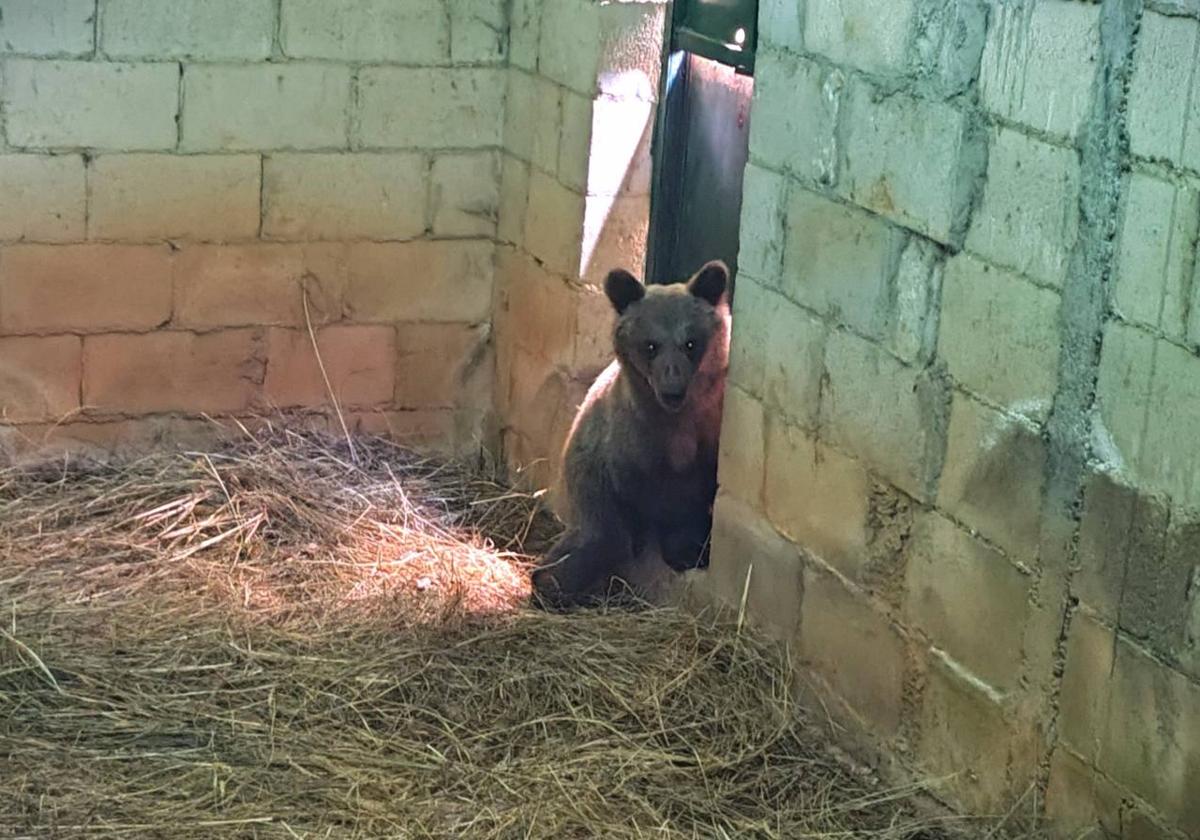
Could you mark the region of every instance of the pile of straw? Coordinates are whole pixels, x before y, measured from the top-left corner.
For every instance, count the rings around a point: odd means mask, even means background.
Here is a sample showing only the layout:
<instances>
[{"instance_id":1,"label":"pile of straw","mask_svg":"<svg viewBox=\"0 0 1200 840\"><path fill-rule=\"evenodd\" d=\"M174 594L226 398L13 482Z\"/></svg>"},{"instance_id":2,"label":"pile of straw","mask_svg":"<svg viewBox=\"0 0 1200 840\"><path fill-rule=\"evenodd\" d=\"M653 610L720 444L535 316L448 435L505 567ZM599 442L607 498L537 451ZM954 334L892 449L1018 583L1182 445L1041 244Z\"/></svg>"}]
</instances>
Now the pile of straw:
<instances>
[{"instance_id":1,"label":"pile of straw","mask_svg":"<svg viewBox=\"0 0 1200 840\"><path fill-rule=\"evenodd\" d=\"M943 833L909 806L904 791L883 792L842 764L787 703L789 676L779 656L743 631L674 610L600 610L565 616L527 610L529 557L557 531L534 498L508 490L484 470L425 458L381 439L358 439L354 448L322 436L267 432L205 453L163 454L117 463L63 461L0 471L0 836L538 838L937 837Z\"/></svg>"}]
</instances>

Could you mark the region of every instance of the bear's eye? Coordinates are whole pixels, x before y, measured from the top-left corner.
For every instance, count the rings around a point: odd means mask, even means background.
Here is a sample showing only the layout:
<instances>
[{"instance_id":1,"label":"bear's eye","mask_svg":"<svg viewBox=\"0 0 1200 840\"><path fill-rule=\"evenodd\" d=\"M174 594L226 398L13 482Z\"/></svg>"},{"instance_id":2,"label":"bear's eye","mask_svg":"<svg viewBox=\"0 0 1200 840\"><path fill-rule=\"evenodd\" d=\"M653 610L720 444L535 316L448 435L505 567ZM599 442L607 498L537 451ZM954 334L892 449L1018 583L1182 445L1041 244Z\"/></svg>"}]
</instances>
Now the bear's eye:
<instances>
[{"instance_id":1,"label":"bear's eye","mask_svg":"<svg viewBox=\"0 0 1200 840\"><path fill-rule=\"evenodd\" d=\"M685 347L688 352L694 351L696 346L695 341L689 340L685 343Z\"/></svg>"},{"instance_id":2,"label":"bear's eye","mask_svg":"<svg viewBox=\"0 0 1200 840\"><path fill-rule=\"evenodd\" d=\"M648 356L652 357L656 354L658 347L656 342L651 341L646 343L646 351Z\"/></svg>"}]
</instances>

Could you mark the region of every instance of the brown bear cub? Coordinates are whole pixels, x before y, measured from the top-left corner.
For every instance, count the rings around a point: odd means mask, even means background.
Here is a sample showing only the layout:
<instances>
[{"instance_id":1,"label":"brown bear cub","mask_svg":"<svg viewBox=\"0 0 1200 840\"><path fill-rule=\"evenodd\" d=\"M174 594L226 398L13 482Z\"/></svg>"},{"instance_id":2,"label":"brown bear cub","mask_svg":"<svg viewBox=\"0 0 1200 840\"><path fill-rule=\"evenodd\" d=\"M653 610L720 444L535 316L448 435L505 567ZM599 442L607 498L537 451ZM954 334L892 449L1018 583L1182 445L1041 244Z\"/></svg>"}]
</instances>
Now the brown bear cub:
<instances>
[{"instance_id":1,"label":"brown bear cub","mask_svg":"<svg viewBox=\"0 0 1200 840\"><path fill-rule=\"evenodd\" d=\"M646 287L627 271L614 269L606 278L605 291L617 314L614 332L615 361L596 379L579 409L566 442L563 469L566 533L550 550L533 576L535 600L544 606L561 608L586 603L604 595L618 570L656 547L664 561L676 571L706 566L717 475L717 451L728 360L730 313L727 290L730 275L724 262L711 261L686 282Z\"/></svg>"}]
</instances>

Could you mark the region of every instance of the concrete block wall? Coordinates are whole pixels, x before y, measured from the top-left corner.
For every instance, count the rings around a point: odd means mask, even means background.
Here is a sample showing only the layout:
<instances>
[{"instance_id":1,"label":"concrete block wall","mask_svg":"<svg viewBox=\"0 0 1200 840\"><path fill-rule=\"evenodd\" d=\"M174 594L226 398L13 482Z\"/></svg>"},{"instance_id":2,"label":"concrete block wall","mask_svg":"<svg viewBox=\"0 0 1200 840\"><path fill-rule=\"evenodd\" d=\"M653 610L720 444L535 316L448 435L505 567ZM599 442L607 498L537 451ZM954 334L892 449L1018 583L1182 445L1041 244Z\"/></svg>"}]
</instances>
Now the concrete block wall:
<instances>
[{"instance_id":1,"label":"concrete block wall","mask_svg":"<svg viewBox=\"0 0 1200 840\"><path fill-rule=\"evenodd\" d=\"M945 798L978 812L1047 816L1067 836L1200 837L1200 318L1197 246L1200 214L1200 5L1176 2L1036 0L773 0L762 4L728 402L724 423L712 567L696 582L730 604L747 597L750 616L786 642L799 665L798 689L845 726L850 740L891 768L942 779Z\"/></svg>"},{"instance_id":2,"label":"concrete block wall","mask_svg":"<svg viewBox=\"0 0 1200 840\"><path fill-rule=\"evenodd\" d=\"M1047 815L1066 833L1096 827L1111 837L1197 837L1200 743L1200 298L1196 256L1200 218L1200 7L1189 0L761 0L760 42L712 567L696 583L730 603L747 596L750 616L788 644L801 667L797 688L843 724L852 741L899 767L947 778L942 795L973 810ZM329 421L325 381L311 348L310 320L330 382L354 424L433 440L491 441L538 486L549 485L575 405L608 357L611 316L598 282L614 264L640 271L646 250L651 137L666 3L583 0L0 0L0 447L43 441L178 441L204 432L203 414L240 417L276 405Z\"/></svg>"},{"instance_id":3,"label":"concrete block wall","mask_svg":"<svg viewBox=\"0 0 1200 840\"><path fill-rule=\"evenodd\" d=\"M611 360L612 309L600 286L607 271L619 264L640 275L644 265L649 213L650 149L667 8L664 1L602 3L591 0L514 0L510 25L510 49L501 169L495 310L496 372L495 392L505 458L536 487L553 486L564 440L575 410L595 375Z\"/></svg>"},{"instance_id":4,"label":"concrete block wall","mask_svg":"<svg viewBox=\"0 0 1200 840\"><path fill-rule=\"evenodd\" d=\"M310 320L330 384L353 424L469 446L493 437L491 316L507 77L507 0L178 0L0 0L0 435L14 447L59 440L101 442L171 439L200 426L199 415L241 416L277 407L330 419L327 390L307 329Z\"/></svg>"}]
</instances>

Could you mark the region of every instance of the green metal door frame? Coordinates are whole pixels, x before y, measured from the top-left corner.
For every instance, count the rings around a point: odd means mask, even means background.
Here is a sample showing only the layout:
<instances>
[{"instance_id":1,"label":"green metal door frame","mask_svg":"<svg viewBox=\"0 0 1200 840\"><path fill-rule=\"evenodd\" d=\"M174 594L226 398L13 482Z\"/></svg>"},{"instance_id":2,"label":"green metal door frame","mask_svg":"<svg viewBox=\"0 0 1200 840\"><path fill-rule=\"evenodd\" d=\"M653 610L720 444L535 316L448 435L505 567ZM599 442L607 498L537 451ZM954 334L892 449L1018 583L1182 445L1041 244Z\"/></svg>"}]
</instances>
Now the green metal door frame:
<instances>
[{"instance_id":1,"label":"green metal door frame","mask_svg":"<svg viewBox=\"0 0 1200 840\"><path fill-rule=\"evenodd\" d=\"M757 42L757 18L758 0L676 0L673 7L669 48L671 52L687 51L735 68L740 72L752 75Z\"/></svg>"},{"instance_id":2,"label":"green metal door frame","mask_svg":"<svg viewBox=\"0 0 1200 840\"><path fill-rule=\"evenodd\" d=\"M689 148L688 135L691 123L701 116L694 113L688 92L688 53L731 67L739 74L753 75L757 36L758 0L675 0L667 24L658 104L652 142L653 170L650 209L650 226L647 247L646 281L654 284L676 281L681 212L685 199L685 177ZM740 189L737 198L740 207Z\"/></svg>"}]
</instances>

